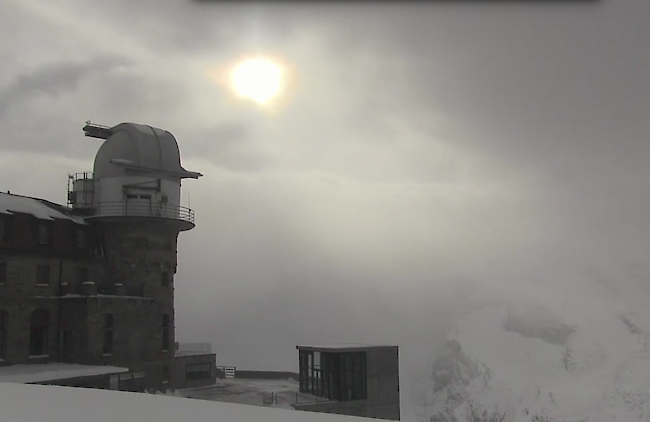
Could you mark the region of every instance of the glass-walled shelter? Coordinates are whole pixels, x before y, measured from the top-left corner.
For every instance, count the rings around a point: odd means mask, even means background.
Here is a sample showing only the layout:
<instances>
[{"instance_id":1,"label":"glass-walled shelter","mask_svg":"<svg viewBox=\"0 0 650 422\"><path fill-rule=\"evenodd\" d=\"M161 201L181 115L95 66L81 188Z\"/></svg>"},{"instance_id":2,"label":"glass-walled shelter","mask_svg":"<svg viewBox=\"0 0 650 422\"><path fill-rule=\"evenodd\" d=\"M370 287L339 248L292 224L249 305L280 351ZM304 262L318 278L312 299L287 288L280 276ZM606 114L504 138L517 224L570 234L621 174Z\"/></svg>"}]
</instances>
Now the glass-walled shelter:
<instances>
[{"instance_id":1,"label":"glass-walled shelter","mask_svg":"<svg viewBox=\"0 0 650 422\"><path fill-rule=\"evenodd\" d=\"M299 350L299 372L300 392L339 401L367 399L367 380L366 351L360 351L348 352L332 351Z\"/></svg>"},{"instance_id":2,"label":"glass-walled shelter","mask_svg":"<svg viewBox=\"0 0 650 422\"><path fill-rule=\"evenodd\" d=\"M382 345L341 344L321 346L296 346L299 353L299 390L305 397L291 406L302 411L330 413L400 421L399 364L398 346Z\"/></svg>"}]
</instances>

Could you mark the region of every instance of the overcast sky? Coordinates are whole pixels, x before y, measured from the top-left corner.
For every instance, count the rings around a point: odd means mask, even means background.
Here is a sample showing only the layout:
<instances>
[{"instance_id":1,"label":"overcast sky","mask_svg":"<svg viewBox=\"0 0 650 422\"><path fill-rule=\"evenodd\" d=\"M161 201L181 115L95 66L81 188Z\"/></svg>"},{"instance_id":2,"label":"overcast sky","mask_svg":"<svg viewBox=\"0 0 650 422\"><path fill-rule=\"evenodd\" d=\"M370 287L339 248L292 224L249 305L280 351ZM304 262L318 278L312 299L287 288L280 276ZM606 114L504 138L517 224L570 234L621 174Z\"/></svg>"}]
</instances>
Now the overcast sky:
<instances>
[{"instance_id":1,"label":"overcast sky","mask_svg":"<svg viewBox=\"0 0 650 422\"><path fill-rule=\"evenodd\" d=\"M477 291L503 297L514 291L534 297L544 291L578 300L594 275L647 277L650 248L650 29L648 0L608 0L597 3L551 4L452 4L291 4L262 6L153 0L88 2L83 0L0 0L0 189L65 203L67 173L90 170L100 141L84 137L81 128L86 120L111 126L128 120L170 130L179 141L184 168L206 175L183 183L183 203L196 210L197 228L180 236L179 271L175 279L177 338L182 341L212 341L220 364L256 369L297 369L296 343L386 342L400 345L404 369L430 358L456 315ZM287 65L288 88L272 113L240 100L209 76L255 53L275 58Z\"/></svg>"}]
</instances>

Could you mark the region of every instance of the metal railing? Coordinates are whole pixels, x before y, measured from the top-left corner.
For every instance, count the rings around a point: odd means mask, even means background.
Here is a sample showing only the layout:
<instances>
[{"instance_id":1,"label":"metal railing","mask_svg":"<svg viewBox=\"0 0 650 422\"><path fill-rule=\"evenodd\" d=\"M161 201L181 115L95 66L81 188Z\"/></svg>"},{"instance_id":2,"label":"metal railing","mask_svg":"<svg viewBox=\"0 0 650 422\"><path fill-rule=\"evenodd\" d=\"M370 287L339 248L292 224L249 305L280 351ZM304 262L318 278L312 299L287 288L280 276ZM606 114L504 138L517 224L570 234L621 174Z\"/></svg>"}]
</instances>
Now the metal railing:
<instances>
[{"instance_id":1,"label":"metal railing","mask_svg":"<svg viewBox=\"0 0 650 422\"><path fill-rule=\"evenodd\" d=\"M235 378L236 376L236 367L230 366L216 366L217 374L219 378Z\"/></svg>"},{"instance_id":2,"label":"metal railing","mask_svg":"<svg viewBox=\"0 0 650 422\"><path fill-rule=\"evenodd\" d=\"M94 205L92 212L88 215L91 217L120 217L124 216L135 217L150 217L170 219L185 221L194 224L195 218L195 214L192 209L185 207L162 203L153 203L130 201L120 201L116 202L104 202Z\"/></svg>"},{"instance_id":3,"label":"metal railing","mask_svg":"<svg viewBox=\"0 0 650 422\"><path fill-rule=\"evenodd\" d=\"M79 180L86 180L93 179L93 173L92 171L88 171L86 172L78 172L71 174L68 175L69 179L74 181Z\"/></svg>"}]
</instances>

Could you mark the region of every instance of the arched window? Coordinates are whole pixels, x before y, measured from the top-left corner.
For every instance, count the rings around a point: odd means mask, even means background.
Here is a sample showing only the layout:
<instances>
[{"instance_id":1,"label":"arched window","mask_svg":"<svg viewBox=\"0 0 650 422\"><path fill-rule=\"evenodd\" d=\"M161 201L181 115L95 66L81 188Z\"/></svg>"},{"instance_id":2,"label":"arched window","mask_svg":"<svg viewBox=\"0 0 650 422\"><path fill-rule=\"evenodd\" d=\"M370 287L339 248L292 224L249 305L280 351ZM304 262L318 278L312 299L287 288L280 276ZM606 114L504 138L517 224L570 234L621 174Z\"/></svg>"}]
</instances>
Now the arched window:
<instances>
[{"instance_id":1,"label":"arched window","mask_svg":"<svg viewBox=\"0 0 650 422\"><path fill-rule=\"evenodd\" d=\"M165 351L169 350L170 340L170 315L165 313L162 317L162 350Z\"/></svg>"},{"instance_id":2,"label":"arched window","mask_svg":"<svg viewBox=\"0 0 650 422\"><path fill-rule=\"evenodd\" d=\"M38 309L32 312L31 317L30 347L29 351L31 356L39 356L47 354L49 324L50 314L48 310Z\"/></svg>"},{"instance_id":3,"label":"arched window","mask_svg":"<svg viewBox=\"0 0 650 422\"><path fill-rule=\"evenodd\" d=\"M169 236L165 236L163 242L163 249L167 250L171 250L172 248L172 238Z\"/></svg>"},{"instance_id":4,"label":"arched window","mask_svg":"<svg viewBox=\"0 0 650 422\"><path fill-rule=\"evenodd\" d=\"M0 359L4 359L6 356L7 330L7 326L8 314L6 311L0 310Z\"/></svg>"},{"instance_id":5,"label":"arched window","mask_svg":"<svg viewBox=\"0 0 650 422\"><path fill-rule=\"evenodd\" d=\"M161 274L161 285L165 287L169 285L171 281L171 275L170 277L171 268L171 264L167 261L163 263L163 270Z\"/></svg>"}]
</instances>

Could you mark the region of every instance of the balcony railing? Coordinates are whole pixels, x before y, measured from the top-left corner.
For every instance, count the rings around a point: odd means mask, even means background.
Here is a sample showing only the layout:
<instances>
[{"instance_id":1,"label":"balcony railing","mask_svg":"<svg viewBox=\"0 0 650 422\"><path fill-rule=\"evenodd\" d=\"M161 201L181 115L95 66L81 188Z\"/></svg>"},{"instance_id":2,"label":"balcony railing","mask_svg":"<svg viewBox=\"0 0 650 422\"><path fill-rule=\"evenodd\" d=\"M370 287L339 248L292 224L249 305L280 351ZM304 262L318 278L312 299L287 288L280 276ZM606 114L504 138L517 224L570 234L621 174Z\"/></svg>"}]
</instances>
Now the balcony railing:
<instances>
[{"instance_id":1,"label":"balcony railing","mask_svg":"<svg viewBox=\"0 0 650 422\"><path fill-rule=\"evenodd\" d=\"M121 217L125 216L132 217L146 217L161 218L185 221L194 224L195 214L192 209L185 207L162 203L151 203L131 201L119 201L117 202L104 202L94 205L88 217Z\"/></svg>"}]
</instances>

